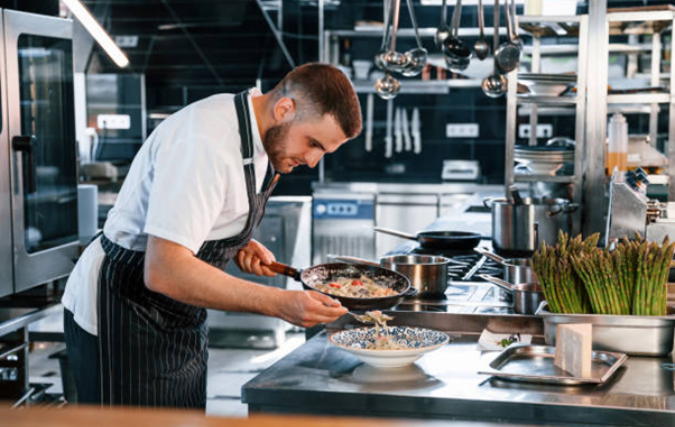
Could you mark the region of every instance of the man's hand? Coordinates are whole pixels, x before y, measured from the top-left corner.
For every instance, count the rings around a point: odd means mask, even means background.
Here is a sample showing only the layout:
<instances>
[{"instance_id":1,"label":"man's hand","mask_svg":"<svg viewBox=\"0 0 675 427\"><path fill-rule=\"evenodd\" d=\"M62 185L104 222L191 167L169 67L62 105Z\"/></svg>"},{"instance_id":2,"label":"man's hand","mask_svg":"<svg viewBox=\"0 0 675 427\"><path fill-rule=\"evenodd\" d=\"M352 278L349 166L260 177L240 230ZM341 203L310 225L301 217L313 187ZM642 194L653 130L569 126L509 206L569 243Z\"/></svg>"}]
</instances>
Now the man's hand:
<instances>
[{"instance_id":1,"label":"man's hand","mask_svg":"<svg viewBox=\"0 0 675 427\"><path fill-rule=\"evenodd\" d=\"M251 239L247 246L240 250L235 257L235 262L242 272L263 276L273 277L277 275L264 265L269 265L276 260L273 253L267 249L264 245L253 239Z\"/></svg>"},{"instance_id":2,"label":"man's hand","mask_svg":"<svg viewBox=\"0 0 675 427\"><path fill-rule=\"evenodd\" d=\"M313 291L284 291L283 296L279 301L275 315L295 325L307 328L322 323L329 323L337 319L348 312L347 308L343 307L340 302L326 295Z\"/></svg>"}]
</instances>

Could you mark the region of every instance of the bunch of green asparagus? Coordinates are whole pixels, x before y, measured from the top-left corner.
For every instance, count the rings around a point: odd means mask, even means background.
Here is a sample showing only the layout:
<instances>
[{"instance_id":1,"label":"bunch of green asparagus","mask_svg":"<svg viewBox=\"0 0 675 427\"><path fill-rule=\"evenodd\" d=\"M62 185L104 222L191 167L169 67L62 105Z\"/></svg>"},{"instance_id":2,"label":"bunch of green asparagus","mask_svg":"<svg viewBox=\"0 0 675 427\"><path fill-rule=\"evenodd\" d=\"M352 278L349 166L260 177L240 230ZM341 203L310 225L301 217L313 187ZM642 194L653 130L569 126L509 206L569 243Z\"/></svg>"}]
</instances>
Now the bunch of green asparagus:
<instances>
[{"instance_id":1,"label":"bunch of green asparagus","mask_svg":"<svg viewBox=\"0 0 675 427\"><path fill-rule=\"evenodd\" d=\"M544 245L542 249L533 255L532 264L543 287L546 299L552 312L574 314L589 313L623 315L665 315L667 302L667 280L671 262L675 249L675 243L671 244L667 237L661 245L654 242L650 243L637 234L636 240L622 239L612 251L596 248L599 236L595 234L582 241L580 235L573 239L560 232L557 246L553 247Z\"/></svg>"},{"instance_id":2,"label":"bunch of green asparagus","mask_svg":"<svg viewBox=\"0 0 675 427\"><path fill-rule=\"evenodd\" d=\"M579 314L591 312L591 305L583 282L574 269L571 257L576 254L589 251L596 246L599 239L599 234L594 234L583 241L580 235L573 239L569 239L567 233L559 232L558 241L555 247L548 246L543 241L542 248L532 256L532 265L543 288L544 294L550 310L556 313Z\"/></svg>"}]
</instances>

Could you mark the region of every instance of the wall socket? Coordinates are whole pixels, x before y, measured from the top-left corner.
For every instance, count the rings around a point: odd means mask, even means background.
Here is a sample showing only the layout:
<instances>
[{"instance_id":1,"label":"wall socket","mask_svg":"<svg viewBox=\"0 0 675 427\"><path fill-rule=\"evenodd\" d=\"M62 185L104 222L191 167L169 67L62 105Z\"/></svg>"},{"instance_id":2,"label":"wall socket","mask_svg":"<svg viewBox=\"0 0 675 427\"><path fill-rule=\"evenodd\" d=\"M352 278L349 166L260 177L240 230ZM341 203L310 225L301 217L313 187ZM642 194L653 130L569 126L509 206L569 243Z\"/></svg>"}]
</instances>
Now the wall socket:
<instances>
[{"instance_id":1,"label":"wall socket","mask_svg":"<svg viewBox=\"0 0 675 427\"><path fill-rule=\"evenodd\" d=\"M552 124L538 124L536 130L537 138L552 138ZM524 139L530 137L531 131L531 126L528 124L521 124L518 128L518 137Z\"/></svg>"},{"instance_id":2,"label":"wall socket","mask_svg":"<svg viewBox=\"0 0 675 427\"><path fill-rule=\"evenodd\" d=\"M127 130L131 128L131 120L130 115L122 114L101 114L97 116L97 124L99 129L114 129Z\"/></svg>"},{"instance_id":3,"label":"wall socket","mask_svg":"<svg viewBox=\"0 0 675 427\"><path fill-rule=\"evenodd\" d=\"M451 124L446 124L446 138L477 138L479 135L479 125L476 123L468 123L460 124L455 123Z\"/></svg>"}]
</instances>

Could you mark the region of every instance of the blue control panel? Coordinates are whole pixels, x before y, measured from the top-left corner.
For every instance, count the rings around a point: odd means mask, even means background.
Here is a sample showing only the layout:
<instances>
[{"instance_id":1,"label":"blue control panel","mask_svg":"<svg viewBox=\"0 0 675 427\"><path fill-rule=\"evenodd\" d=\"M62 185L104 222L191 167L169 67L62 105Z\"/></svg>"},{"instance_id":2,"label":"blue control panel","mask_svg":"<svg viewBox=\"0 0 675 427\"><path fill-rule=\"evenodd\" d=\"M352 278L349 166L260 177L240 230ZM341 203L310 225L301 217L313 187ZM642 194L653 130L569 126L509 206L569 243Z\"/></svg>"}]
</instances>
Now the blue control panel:
<instances>
[{"instance_id":1,"label":"blue control panel","mask_svg":"<svg viewBox=\"0 0 675 427\"><path fill-rule=\"evenodd\" d=\"M370 220L374 219L374 202L371 200L347 200L325 199L314 199L313 206L313 219L352 219L350 220L363 219Z\"/></svg>"}]
</instances>

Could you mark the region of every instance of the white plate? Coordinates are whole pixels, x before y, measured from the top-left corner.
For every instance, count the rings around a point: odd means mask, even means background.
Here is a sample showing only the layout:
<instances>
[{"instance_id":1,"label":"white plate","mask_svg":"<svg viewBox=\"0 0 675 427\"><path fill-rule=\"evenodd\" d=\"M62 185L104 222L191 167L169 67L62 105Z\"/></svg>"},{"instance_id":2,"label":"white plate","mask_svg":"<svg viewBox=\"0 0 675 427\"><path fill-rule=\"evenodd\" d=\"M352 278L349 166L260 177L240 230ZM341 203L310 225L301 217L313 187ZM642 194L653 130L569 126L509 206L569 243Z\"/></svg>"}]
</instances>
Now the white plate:
<instances>
[{"instance_id":1,"label":"white plate","mask_svg":"<svg viewBox=\"0 0 675 427\"><path fill-rule=\"evenodd\" d=\"M337 332L328 337L331 343L341 349L353 354L365 363L378 368L397 368L412 364L424 354L446 345L449 341L449 336L442 332L430 329L400 326L389 326L388 331L389 335L400 342L404 342L411 348L400 350L376 350L367 348L370 344L374 343L377 337L375 328L362 328Z\"/></svg>"}]
</instances>

